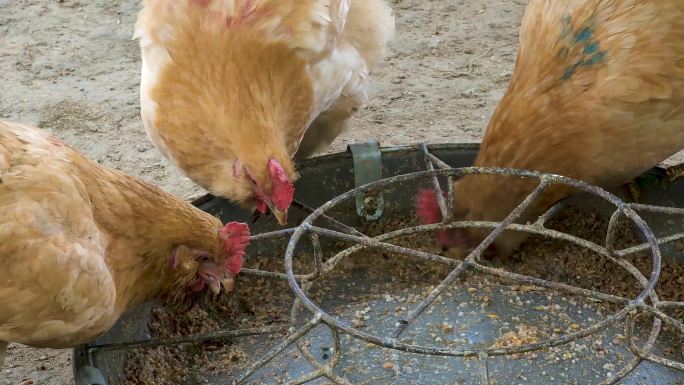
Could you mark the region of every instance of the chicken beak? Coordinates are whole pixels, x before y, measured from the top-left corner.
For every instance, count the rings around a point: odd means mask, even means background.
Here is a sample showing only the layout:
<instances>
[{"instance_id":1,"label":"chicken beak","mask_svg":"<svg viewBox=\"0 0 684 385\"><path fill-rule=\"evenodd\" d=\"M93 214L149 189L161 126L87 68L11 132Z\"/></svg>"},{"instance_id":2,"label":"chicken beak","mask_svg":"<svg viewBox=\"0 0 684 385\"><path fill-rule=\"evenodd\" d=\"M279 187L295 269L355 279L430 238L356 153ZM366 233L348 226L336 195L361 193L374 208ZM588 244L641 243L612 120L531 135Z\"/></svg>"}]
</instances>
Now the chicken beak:
<instances>
[{"instance_id":1,"label":"chicken beak","mask_svg":"<svg viewBox=\"0 0 684 385\"><path fill-rule=\"evenodd\" d=\"M280 225L287 225L288 221L288 219L287 214L288 214L287 210L282 210L284 211L278 210L272 210L273 213L275 217Z\"/></svg>"},{"instance_id":2,"label":"chicken beak","mask_svg":"<svg viewBox=\"0 0 684 385\"><path fill-rule=\"evenodd\" d=\"M267 204L270 211L275 217L278 222L281 226L287 225L288 221L288 211L287 209L283 210L279 210L275 208L273 204L269 202Z\"/></svg>"},{"instance_id":3,"label":"chicken beak","mask_svg":"<svg viewBox=\"0 0 684 385\"><path fill-rule=\"evenodd\" d=\"M220 293L221 289L221 282L211 277L213 279L208 279L206 283L213 294L216 296Z\"/></svg>"},{"instance_id":4,"label":"chicken beak","mask_svg":"<svg viewBox=\"0 0 684 385\"><path fill-rule=\"evenodd\" d=\"M230 293L234 288L234 277L228 274L219 280L213 277L207 280L207 284L209 288L215 297L219 295L221 291L222 286L226 293Z\"/></svg>"}]
</instances>

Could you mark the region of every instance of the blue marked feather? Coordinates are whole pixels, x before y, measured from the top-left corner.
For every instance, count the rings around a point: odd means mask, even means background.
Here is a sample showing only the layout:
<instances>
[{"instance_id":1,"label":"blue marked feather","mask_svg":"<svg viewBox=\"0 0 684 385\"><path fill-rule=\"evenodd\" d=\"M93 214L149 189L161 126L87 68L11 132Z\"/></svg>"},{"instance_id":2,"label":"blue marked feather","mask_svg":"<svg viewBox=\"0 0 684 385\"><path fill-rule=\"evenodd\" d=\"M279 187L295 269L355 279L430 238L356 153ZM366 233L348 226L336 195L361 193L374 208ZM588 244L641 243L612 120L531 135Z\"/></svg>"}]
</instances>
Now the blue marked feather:
<instances>
[{"instance_id":1,"label":"blue marked feather","mask_svg":"<svg viewBox=\"0 0 684 385\"><path fill-rule=\"evenodd\" d=\"M559 57L563 58L567 58L571 49L569 46L583 45L582 53L584 57L577 60L566 68L561 78L563 80L568 80L574 75L578 67L588 67L602 63L606 55L606 51L601 51L599 42L594 39L594 28L587 26L582 26L576 35L573 29L570 16L566 15L561 18L562 25L560 33L561 40L564 41L566 46L561 48L559 52Z\"/></svg>"}]
</instances>

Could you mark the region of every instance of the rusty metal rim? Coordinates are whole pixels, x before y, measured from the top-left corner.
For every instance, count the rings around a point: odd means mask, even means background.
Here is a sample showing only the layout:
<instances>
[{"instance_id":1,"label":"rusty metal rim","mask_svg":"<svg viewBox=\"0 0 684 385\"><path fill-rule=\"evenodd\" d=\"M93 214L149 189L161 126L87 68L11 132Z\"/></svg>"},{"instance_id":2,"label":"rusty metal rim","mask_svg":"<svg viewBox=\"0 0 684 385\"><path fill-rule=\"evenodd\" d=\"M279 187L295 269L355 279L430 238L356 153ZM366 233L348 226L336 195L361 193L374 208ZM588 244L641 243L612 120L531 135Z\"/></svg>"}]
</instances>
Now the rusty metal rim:
<instances>
[{"instance_id":1,"label":"rusty metal rim","mask_svg":"<svg viewBox=\"0 0 684 385\"><path fill-rule=\"evenodd\" d=\"M487 168L467 167L454 169L446 168L439 170L432 170L391 177L349 191L331 200L317 209L298 226L289 241L285 257L285 270L291 288L301 303L315 315L311 322L317 325L323 323L333 331L339 331L369 343L405 352L433 355L452 356L479 356L500 355L526 352L560 345L592 334L624 318L635 309L650 308L644 301L648 296L657 307L658 298L654 291L660 274L661 257L657 239L643 219L627 204L614 195L597 187L570 178L531 171L496 168ZM540 183L536 190L523 201L509 217L496 225L495 229L461 265L457 266L441 284L453 282L468 266L476 266L479 257L486 246L487 241L491 242L506 229L511 227L517 218L543 191L547 187L553 184L565 184L600 197L617 207L617 211L631 220L639 229L646 239L653 256L652 273L647 281L638 270L629 271L643 284L644 288L636 299L629 301L620 311L593 325L555 339L512 349L492 349L461 351L401 343L395 338L380 338L357 330L339 321L325 312L308 298L299 284L293 269L293 261L296 247L302 236L308 233L318 235L338 235L340 239L346 238L350 241L350 235L319 228L312 225L315 220L323 216L325 212L358 194L387 187L391 184L405 182L421 178L432 177L439 192L437 177L448 177L451 183L453 178L465 175L484 175L482 174L516 176L539 179ZM660 330L660 320L655 320L650 339L639 356L648 356ZM614 383L629 374L642 359L638 359L605 383ZM332 368L328 368L323 374L323 368L319 368L319 377L331 372ZM447 224L443 223L433 228L448 228ZM447 206L444 202L440 202L443 214ZM356 238L357 242L368 242L367 238ZM424 145L425 155L431 155ZM425 301L429 305L433 298ZM249 370L247 377L254 371ZM437 292L435 298L441 293Z\"/></svg>"}]
</instances>

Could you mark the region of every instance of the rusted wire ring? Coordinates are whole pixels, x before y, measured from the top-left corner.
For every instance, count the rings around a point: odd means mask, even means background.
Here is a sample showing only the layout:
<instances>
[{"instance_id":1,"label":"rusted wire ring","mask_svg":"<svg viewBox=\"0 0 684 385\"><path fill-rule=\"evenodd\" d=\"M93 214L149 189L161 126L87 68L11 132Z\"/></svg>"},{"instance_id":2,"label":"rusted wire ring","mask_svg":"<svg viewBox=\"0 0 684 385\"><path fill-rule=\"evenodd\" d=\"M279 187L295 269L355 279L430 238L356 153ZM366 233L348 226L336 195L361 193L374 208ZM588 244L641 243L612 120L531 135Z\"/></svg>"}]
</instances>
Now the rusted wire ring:
<instances>
[{"instance_id":1,"label":"rusted wire ring","mask_svg":"<svg viewBox=\"0 0 684 385\"><path fill-rule=\"evenodd\" d=\"M642 304L644 300L653 290L659 278L661 259L660 251L655 237L650 229L640 216L626 204L617 197L597 187L569 178L529 171L495 168L485 168L468 167L456 169L445 169L407 174L381 180L349 191L333 199L320 207L305 219L301 225L297 228L289 241L285 257L285 268L290 286L299 299L305 306L325 323L361 340L381 346L412 353L451 356L472 356L477 355L479 351L456 351L448 349L430 348L414 345L401 343L391 338L380 338L354 329L342 323L322 310L307 297L297 283L293 268L294 251L301 236L308 231L312 223L328 210L340 203L358 194L387 187L389 185L426 177L443 176L459 177L465 175L479 175L484 174L493 175L516 176L551 180L554 183L561 183L598 196L608 201L621 210L626 217L632 220L641 231L649 244L653 255L653 266L650 278L642 291L633 303L627 306L621 311L603 321L593 326L556 340L553 346L557 346L583 336L589 335L624 317L627 310ZM535 344L526 347L522 352L550 346ZM490 355L505 354L511 354L511 352L496 350L492 350Z\"/></svg>"}]
</instances>

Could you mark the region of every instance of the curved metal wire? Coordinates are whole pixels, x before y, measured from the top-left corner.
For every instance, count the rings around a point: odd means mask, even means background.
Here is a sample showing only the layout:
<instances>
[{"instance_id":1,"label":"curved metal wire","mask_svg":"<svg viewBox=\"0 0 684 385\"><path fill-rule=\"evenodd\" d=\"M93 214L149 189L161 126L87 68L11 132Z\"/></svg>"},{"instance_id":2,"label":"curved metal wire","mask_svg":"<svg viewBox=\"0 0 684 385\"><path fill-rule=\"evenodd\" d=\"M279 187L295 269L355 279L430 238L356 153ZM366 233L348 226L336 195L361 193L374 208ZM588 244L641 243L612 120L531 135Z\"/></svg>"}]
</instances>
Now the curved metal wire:
<instances>
[{"instance_id":1,"label":"curved metal wire","mask_svg":"<svg viewBox=\"0 0 684 385\"><path fill-rule=\"evenodd\" d=\"M244 269L243 274L287 280L295 298L290 314L290 326L284 339L245 371L237 384L244 384L260 369L291 347L296 347L311 365L312 371L292 380L288 384L303 384L322 378L336 385L352 385L350 381L335 372L343 354L340 339L343 335L382 347L410 353L434 356L473 357L478 359L482 381L489 384L488 358L543 350L564 345L592 335L623 322L629 350L635 356L600 384L614 384L628 376L644 361L675 370L684 371L684 363L656 355L653 350L663 326L668 325L684 335L684 324L664 312L684 309L684 302L660 301L655 289L660 276L662 258L659 246L684 239L684 233L657 238L637 212L644 212L684 216L684 209L644 205L627 204L614 195L597 187L562 176L522 170L468 167L454 169L430 152L426 146L422 146L427 171L390 177L347 192L314 209L300 203L295 205L309 214L298 227L252 236L254 242L290 236L284 258L284 272L278 272ZM447 287L468 272L495 277L511 283L531 285L542 289L590 298L619 306L615 312L565 334L534 343L500 348L458 349L413 344L402 341L402 334L440 297ZM308 291L316 281L339 266L343 260L364 249L380 250L450 267L452 271L405 316L399 319L397 329L391 336L381 336L361 331L326 312L309 298ZM639 294L631 298L601 292L507 271L482 264L480 260L486 248L507 230L529 233L567 242L593 252L627 271L641 288ZM370 237L332 218L326 213L343 203L354 199L357 194L381 190L426 179L432 181L444 222L403 228L374 237ZM516 223L530 206L550 187L555 185L565 185L601 198L615 208L609 222L605 243L601 245L579 237L545 227L546 221L561 208L563 202L551 208L532 223L524 224ZM489 175L512 176L537 180L539 185L506 218L499 222L473 221L453 222L453 181L465 175ZM489 235L462 261L389 243L393 239L408 235L464 228L491 229ZM198 341L216 337L235 338L263 333L278 334L283 332L282 325L270 328L225 332L212 336L198 336L147 342L93 346L90 351L121 349ZM330 361L322 363L309 352L302 342L317 327L327 328L330 333L333 350ZM625 218L633 223L645 240L642 244L619 250L615 248L618 221ZM314 262L313 271L295 275L294 262L298 246L307 239L311 242ZM638 315L651 317L652 321L647 340L639 345L634 337L634 322ZM324 260L320 238L344 241L353 245ZM651 271L647 276L623 257L647 251L651 258ZM449 183L446 198L440 185L439 178L446 178ZM319 221L331 227L327 228L313 225ZM298 326L298 315L308 315Z\"/></svg>"},{"instance_id":2,"label":"curved metal wire","mask_svg":"<svg viewBox=\"0 0 684 385\"><path fill-rule=\"evenodd\" d=\"M333 199L312 212L292 233L284 258L285 275L297 299L292 311L293 323L295 310L303 307L313 314L312 321L326 325L337 337L339 333L379 346L411 353L441 356L478 357L484 366L483 377L487 377L487 357L525 353L563 345L594 334L622 321L628 326L634 310L652 314L654 319L648 341L640 348L631 343L630 348L636 356L620 370L602 383L613 384L628 376L644 359L670 368L679 369L682 364L656 356L651 352L664 322L682 329L684 324L662 313L661 308L678 308L684 306L676 302L661 303L654 289L660 276L661 262L660 244L670 243L684 238L684 233L657 239L644 220L637 214L636 210L682 215L684 210L659 207L627 204L614 195L594 186L565 177L528 171L496 168L479 168L471 167L452 169L424 148L428 171L392 177L352 190ZM536 343L512 347L463 350L424 346L402 342L399 337L443 291L449 285L467 271L496 276L512 282L525 283L547 289L593 298L623 306L617 312L589 325L567 334ZM314 252L320 261L320 244L318 236L354 243L325 262L317 262L315 275L320 276L331 271L345 258L365 248L378 249L453 267L451 273L425 297L423 301L399 322L399 328L393 336L378 336L358 330L324 311L306 295L311 281L303 282L293 269L297 246L305 235L312 237ZM479 260L486 248L506 230L521 231L570 242L595 252L620 266L633 275L643 289L635 298L627 298L505 271L480 264ZM372 238L357 233L343 232L315 226L315 221L320 218L328 219L327 212L358 194L382 189L426 178L432 178L444 222L401 229ZM557 184L566 185L602 198L617 208L611 219L605 246L561 232L545 228L544 224L556 206L543 215L534 223L525 225L515 223L543 192L548 187ZM450 223L453 204L450 182L465 175L501 175L539 179L538 187L502 222L460 222ZM464 261L457 261L437 255L391 244L385 241L405 235L467 227L477 227L494 229ZM630 219L645 239L643 244L623 250L614 250L614 235L619 217ZM338 360L322 367L313 356L305 354L317 370L305 378L310 379L324 376L335 384L347 384L350 382L333 374ZM622 257L647 250L652 258L651 272L647 277ZM438 177L448 177L450 189L446 200L442 195ZM310 327L308 323L292 335L303 336ZM249 378L249 371L243 379Z\"/></svg>"}]
</instances>

